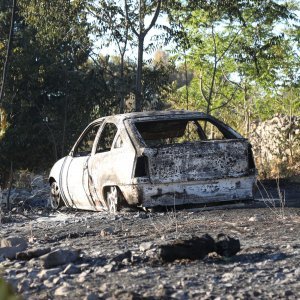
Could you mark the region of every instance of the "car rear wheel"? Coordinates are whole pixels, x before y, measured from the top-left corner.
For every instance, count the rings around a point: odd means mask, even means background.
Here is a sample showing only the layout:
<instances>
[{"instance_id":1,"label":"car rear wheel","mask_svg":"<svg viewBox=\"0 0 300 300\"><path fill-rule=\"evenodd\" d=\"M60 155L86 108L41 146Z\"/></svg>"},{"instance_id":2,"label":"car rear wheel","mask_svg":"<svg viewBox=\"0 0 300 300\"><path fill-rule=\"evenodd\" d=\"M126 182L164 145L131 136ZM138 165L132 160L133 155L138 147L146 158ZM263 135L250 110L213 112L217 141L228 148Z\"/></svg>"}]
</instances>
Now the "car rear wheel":
<instances>
[{"instance_id":1,"label":"car rear wheel","mask_svg":"<svg viewBox=\"0 0 300 300\"><path fill-rule=\"evenodd\" d=\"M58 184L55 181L51 183L50 200L50 205L52 209L56 210L61 207L63 206L63 202L61 198L60 192Z\"/></svg>"},{"instance_id":2,"label":"car rear wheel","mask_svg":"<svg viewBox=\"0 0 300 300\"><path fill-rule=\"evenodd\" d=\"M112 186L109 189L108 193L107 191L107 206L109 213L113 214L117 213L118 210L119 212L120 206L120 195L117 187L116 186Z\"/></svg>"}]
</instances>

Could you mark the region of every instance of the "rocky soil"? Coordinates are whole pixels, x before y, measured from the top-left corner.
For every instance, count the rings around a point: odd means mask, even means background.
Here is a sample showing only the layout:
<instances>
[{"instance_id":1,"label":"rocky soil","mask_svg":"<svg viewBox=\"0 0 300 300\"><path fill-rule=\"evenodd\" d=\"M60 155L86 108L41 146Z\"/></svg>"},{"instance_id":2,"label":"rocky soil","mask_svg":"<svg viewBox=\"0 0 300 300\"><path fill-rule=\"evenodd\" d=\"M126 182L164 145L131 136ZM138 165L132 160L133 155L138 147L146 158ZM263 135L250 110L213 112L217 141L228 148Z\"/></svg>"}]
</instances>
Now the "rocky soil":
<instances>
[{"instance_id":1,"label":"rocky soil","mask_svg":"<svg viewBox=\"0 0 300 300\"><path fill-rule=\"evenodd\" d=\"M24 299L153 299L249 299L253 298L268 299L300 299L300 208L290 207L281 208L267 207L262 203L240 208L183 210L148 213L137 211L122 212L118 215L111 215L104 213L78 212L65 210L55 213L44 209L36 210L24 215L16 214L7 219L2 220L0 236L2 240L0 251L4 246L19 247L16 259L0 258L0 276L13 285ZM171 263L163 262L159 257L159 246L167 244L177 239L187 239L193 236L200 236L207 233L215 239L220 232L239 239L241 244L241 251L232 257L228 258L211 253L202 260L177 260ZM22 238L13 246L12 236Z\"/></svg>"}]
</instances>

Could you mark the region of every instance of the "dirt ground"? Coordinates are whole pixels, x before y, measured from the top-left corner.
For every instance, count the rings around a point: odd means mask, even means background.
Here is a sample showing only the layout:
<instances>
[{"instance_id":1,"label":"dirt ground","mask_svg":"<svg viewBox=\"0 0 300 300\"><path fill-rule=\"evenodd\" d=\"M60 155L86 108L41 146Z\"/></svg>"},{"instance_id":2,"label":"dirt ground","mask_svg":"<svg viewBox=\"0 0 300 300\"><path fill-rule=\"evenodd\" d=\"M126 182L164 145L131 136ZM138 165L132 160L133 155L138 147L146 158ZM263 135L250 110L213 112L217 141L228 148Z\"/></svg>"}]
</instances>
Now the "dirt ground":
<instances>
[{"instance_id":1,"label":"dirt ground","mask_svg":"<svg viewBox=\"0 0 300 300\"><path fill-rule=\"evenodd\" d=\"M237 204L225 207L216 207L145 213L141 211L123 211L117 215L79 211L63 210L56 213L43 208L13 214L8 218L2 219L0 239L4 239L13 236L24 237L28 243L28 249L38 249L51 248L51 252L57 249L80 250L79 258L51 268L45 268L42 263L42 257L25 260L12 260L0 258L0 276L8 282L26 299L171 299L300 299L300 213L299 184L290 185L289 192L284 191L284 182L281 196L278 196L276 184L270 182L265 184L266 190L257 194L257 199L265 198L248 204ZM177 260L171 263L163 262L159 256L159 246L167 244L179 239L185 240L195 236L199 236L208 233L215 239L220 232L240 240L242 250L236 255L227 259L211 252L204 260ZM285 207L281 206L280 199L286 199Z\"/></svg>"}]
</instances>

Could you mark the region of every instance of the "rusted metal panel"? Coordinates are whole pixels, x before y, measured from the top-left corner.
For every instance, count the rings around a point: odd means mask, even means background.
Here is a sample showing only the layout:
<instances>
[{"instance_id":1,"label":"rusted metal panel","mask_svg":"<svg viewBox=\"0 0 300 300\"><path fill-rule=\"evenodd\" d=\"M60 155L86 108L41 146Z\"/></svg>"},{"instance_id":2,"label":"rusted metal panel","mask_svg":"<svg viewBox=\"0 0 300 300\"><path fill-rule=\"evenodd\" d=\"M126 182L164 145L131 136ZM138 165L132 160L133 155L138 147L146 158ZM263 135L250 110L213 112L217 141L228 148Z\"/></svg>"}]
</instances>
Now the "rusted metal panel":
<instances>
[{"instance_id":1,"label":"rusted metal panel","mask_svg":"<svg viewBox=\"0 0 300 300\"><path fill-rule=\"evenodd\" d=\"M247 153L248 141L230 140L228 141L211 141L201 142L185 145L171 145L158 148L155 155L149 155L149 166L151 183L185 182L190 181L195 181L203 179L213 179L232 176L237 177L247 173L248 171Z\"/></svg>"}]
</instances>

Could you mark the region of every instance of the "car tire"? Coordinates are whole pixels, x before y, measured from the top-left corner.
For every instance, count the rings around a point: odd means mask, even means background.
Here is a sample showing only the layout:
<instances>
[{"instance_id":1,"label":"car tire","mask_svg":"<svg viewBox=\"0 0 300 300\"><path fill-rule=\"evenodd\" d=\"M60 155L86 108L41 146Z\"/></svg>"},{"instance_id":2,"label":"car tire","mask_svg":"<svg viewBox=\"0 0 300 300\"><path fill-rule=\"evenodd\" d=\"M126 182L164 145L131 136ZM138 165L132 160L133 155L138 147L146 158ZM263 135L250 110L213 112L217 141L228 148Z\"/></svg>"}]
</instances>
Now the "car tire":
<instances>
[{"instance_id":1,"label":"car tire","mask_svg":"<svg viewBox=\"0 0 300 300\"><path fill-rule=\"evenodd\" d=\"M63 200L62 200L59 187L56 181L54 181L51 183L50 192L50 207L55 210L56 210L63 206Z\"/></svg>"},{"instance_id":2,"label":"car tire","mask_svg":"<svg viewBox=\"0 0 300 300\"><path fill-rule=\"evenodd\" d=\"M116 214L120 209L120 194L117 187L115 186L111 186L108 191L106 201L108 212L112 214Z\"/></svg>"}]
</instances>

